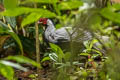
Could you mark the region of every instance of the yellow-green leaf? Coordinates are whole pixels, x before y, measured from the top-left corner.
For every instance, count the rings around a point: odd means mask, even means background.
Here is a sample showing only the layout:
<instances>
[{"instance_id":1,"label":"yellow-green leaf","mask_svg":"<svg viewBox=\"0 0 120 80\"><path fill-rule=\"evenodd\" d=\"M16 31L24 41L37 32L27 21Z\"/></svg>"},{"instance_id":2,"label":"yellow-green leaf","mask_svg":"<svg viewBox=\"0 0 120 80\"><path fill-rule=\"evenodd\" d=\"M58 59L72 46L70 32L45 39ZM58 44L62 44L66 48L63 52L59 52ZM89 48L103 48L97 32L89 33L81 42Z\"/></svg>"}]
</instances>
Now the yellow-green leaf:
<instances>
[{"instance_id":1,"label":"yellow-green leaf","mask_svg":"<svg viewBox=\"0 0 120 80\"><path fill-rule=\"evenodd\" d=\"M13 37L13 38L17 43L18 44L22 54L23 54L23 49L22 44L17 34L13 32L10 30L9 29L9 28L0 27L0 34L8 34ZM6 25L6 27L7 27L7 26Z\"/></svg>"},{"instance_id":2,"label":"yellow-green leaf","mask_svg":"<svg viewBox=\"0 0 120 80\"><path fill-rule=\"evenodd\" d=\"M58 6L59 9L62 10L69 10L79 8L81 6L82 6L83 3L80 1L72 1L66 2L68 1L64 2L61 2Z\"/></svg>"},{"instance_id":3,"label":"yellow-green leaf","mask_svg":"<svg viewBox=\"0 0 120 80\"><path fill-rule=\"evenodd\" d=\"M0 63L0 73L9 80L13 80L14 72L12 68L12 67L4 65L5 64Z\"/></svg>"},{"instance_id":4,"label":"yellow-green leaf","mask_svg":"<svg viewBox=\"0 0 120 80\"><path fill-rule=\"evenodd\" d=\"M23 49L22 43L21 42L18 36L18 35L13 32L5 32L9 34L10 34L17 43L18 44L21 51L22 55L24 54Z\"/></svg>"},{"instance_id":5,"label":"yellow-green leaf","mask_svg":"<svg viewBox=\"0 0 120 80\"><path fill-rule=\"evenodd\" d=\"M12 9L5 10L5 11L1 13L1 15L6 16L18 16L22 14L26 14L32 11L34 9L31 8L23 7L20 7Z\"/></svg>"},{"instance_id":6,"label":"yellow-green leaf","mask_svg":"<svg viewBox=\"0 0 120 80\"><path fill-rule=\"evenodd\" d=\"M51 11L39 8L35 9L35 8L21 7L16 8L3 11L5 12L0 13L1 15L6 16L18 16L24 14L32 13L32 12L38 15L41 15L41 17L47 17L45 18L54 17L56 16L55 13L51 12Z\"/></svg>"},{"instance_id":7,"label":"yellow-green leaf","mask_svg":"<svg viewBox=\"0 0 120 80\"><path fill-rule=\"evenodd\" d=\"M40 61L42 62L50 60L50 57L45 57Z\"/></svg>"},{"instance_id":8,"label":"yellow-green leaf","mask_svg":"<svg viewBox=\"0 0 120 80\"><path fill-rule=\"evenodd\" d=\"M26 25L34 22L38 20L41 16L40 14L36 13L32 13L25 18L24 19L22 22L22 27Z\"/></svg>"},{"instance_id":9,"label":"yellow-green leaf","mask_svg":"<svg viewBox=\"0 0 120 80\"><path fill-rule=\"evenodd\" d=\"M59 1L57 0L27 0L23 2L26 3L30 2L43 3L50 3L48 4L52 3L55 3Z\"/></svg>"},{"instance_id":10,"label":"yellow-green leaf","mask_svg":"<svg viewBox=\"0 0 120 80\"><path fill-rule=\"evenodd\" d=\"M101 13L102 16L114 22L120 23L120 13L114 12L112 8L106 8L102 9L100 13Z\"/></svg>"},{"instance_id":11,"label":"yellow-green leaf","mask_svg":"<svg viewBox=\"0 0 120 80\"><path fill-rule=\"evenodd\" d=\"M31 64L37 67L41 67L40 64L39 64L36 62L28 58L23 56L18 55L16 56L9 56L6 58L4 59L10 60L14 60L20 63L26 63Z\"/></svg>"},{"instance_id":12,"label":"yellow-green leaf","mask_svg":"<svg viewBox=\"0 0 120 80\"><path fill-rule=\"evenodd\" d=\"M4 7L7 9L11 9L16 8L18 4L18 0L3 0L4 4Z\"/></svg>"}]
</instances>

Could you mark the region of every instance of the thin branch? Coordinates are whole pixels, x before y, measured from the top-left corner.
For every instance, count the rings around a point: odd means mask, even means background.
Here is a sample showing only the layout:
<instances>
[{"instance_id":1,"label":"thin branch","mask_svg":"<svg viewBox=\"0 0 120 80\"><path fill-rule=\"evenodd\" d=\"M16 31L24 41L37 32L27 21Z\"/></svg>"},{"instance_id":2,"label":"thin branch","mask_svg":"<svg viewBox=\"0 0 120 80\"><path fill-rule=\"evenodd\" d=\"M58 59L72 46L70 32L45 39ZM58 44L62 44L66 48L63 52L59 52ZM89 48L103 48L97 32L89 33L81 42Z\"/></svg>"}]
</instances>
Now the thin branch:
<instances>
[{"instance_id":1,"label":"thin branch","mask_svg":"<svg viewBox=\"0 0 120 80\"><path fill-rule=\"evenodd\" d=\"M36 21L35 26L36 38L36 60L39 65L40 63L40 52L39 39L39 32L38 23ZM40 70L41 69L37 68L37 72L38 76L37 80L41 80L41 77ZM34 3L34 8L37 8L37 3Z\"/></svg>"}]
</instances>

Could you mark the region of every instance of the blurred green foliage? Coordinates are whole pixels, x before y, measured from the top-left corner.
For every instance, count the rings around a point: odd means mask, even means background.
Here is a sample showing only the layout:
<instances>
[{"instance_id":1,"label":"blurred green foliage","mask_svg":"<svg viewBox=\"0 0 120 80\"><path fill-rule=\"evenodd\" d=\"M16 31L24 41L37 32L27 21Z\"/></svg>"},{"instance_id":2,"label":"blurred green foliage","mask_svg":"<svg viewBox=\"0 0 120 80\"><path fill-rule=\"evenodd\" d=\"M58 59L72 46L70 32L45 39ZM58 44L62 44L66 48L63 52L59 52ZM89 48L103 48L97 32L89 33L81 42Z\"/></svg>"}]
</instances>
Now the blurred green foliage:
<instances>
[{"instance_id":1,"label":"blurred green foliage","mask_svg":"<svg viewBox=\"0 0 120 80\"><path fill-rule=\"evenodd\" d=\"M24 71L28 71L28 69L21 66L20 64L18 64L18 63L28 63L28 64L31 64L37 67L40 67L40 65L38 64L36 62L28 58L23 56L9 56L1 60L0 60L0 67L1 69L0 69L0 72L3 76L6 77L8 80L13 80L14 79L14 71L13 68L19 69ZM9 60L17 61L18 63L10 62ZM12 67L14 67L12 68Z\"/></svg>"},{"instance_id":2,"label":"blurred green foliage","mask_svg":"<svg viewBox=\"0 0 120 80\"><path fill-rule=\"evenodd\" d=\"M53 71L53 73L56 73L52 80L106 80L118 80L120 79L119 74L120 76L119 65L120 67L119 60L119 50L120 42L119 44L120 34L120 27L119 29L120 23L120 16L119 14L120 4L114 4L110 5L110 0L77 0L11 0L13 1L7 0L3 0L5 1L0 0L0 1L4 6L5 10L2 12L0 12L1 17L0 24L0 35L2 36L6 35L10 35L15 41L18 45L20 50L18 53L22 53L22 55L26 52L30 55L34 55L35 49L34 41L35 39L35 26L34 22L38 21L39 19L44 17L47 18L52 18L55 23L57 24L56 27L59 28L63 26L61 25L68 26L73 26L82 28L84 30L88 30L92 33L93 33L95 39L83 43L85 48L81 52L77 52L77 56L72 50L78 50L76 49L77 47L79 51L80 50L78 46L75 46L71 45L71 50L68 52L63 51L60 47L54 44L50 43L50 51L47 51L47 48L42 46L41 45L41 49L43 47L43 51L44 51L42 55L47 55L42 57L41 63L42 63L49 60L51 63L56 72ZM28 63L33 65L37 67L41 67L41 66L32 60L23 56L13 56L8 55L8 57L0 60L0 73L9 80L13 80L14 76L14 72L12 67L14 67L18 69L26 71L26 68L23 67L19 65L9 61L9 60L13 60L19 63ZM104 55L100 50L94 48L94 44L97 44L95 43L100 43L103 45L98 48L105 50L105 51ZM96 35L107 36L109 37L109 41L105 42L102 38L97 37ZM42 32L43 34L43 29L39 29L40 38L39 36L40 43L45 44L41 36ZM38 8L34 8L34 4L38 4ZM0 43L3 49L4 44L1 40L1 42ZM17 45L13 47L17 48ZM32 52L33 54L29 54ZM33 42L33 44L30 43ZM2 50L1 48L0 51Z\"/></svg>"}]
</instances>

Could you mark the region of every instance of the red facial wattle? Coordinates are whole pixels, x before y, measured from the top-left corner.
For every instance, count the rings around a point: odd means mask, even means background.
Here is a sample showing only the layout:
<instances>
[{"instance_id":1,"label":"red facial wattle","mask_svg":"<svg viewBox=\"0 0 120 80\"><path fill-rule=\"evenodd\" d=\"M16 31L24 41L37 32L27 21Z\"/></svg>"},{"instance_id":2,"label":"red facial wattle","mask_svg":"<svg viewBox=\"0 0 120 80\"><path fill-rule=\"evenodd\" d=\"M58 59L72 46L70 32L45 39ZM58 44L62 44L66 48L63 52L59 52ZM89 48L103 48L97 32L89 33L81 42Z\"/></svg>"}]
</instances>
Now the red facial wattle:
<instances>
[{"instance_id":1,"label":"red facial wattle","mask_svg":"<svg viewBox=\"0 0 120 80\"><path fill-rule=\"evenodd\" d=\"M41 24L47 24L47 18L40 18L40 20L39 21L43 23Z\"/></svg>"}]
</instances>

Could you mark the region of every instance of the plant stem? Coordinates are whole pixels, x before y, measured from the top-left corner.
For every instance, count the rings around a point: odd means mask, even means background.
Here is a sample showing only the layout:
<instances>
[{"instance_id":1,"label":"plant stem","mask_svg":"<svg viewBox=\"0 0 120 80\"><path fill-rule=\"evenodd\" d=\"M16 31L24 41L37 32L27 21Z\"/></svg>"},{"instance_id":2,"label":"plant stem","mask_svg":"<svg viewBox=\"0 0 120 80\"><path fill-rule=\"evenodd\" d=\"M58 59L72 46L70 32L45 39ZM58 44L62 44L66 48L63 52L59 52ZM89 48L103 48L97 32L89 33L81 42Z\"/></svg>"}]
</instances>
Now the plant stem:
<instances>
[{"instance_id":1,"label":"plant stem","mask_svg":"<svg viewBox=\"0 0 120 80\"><path fill-rule=\"evenodd\" d=\"M36 38L36 60L39 65L40 63L40 52L39 39L39 32L38 23L36 21L35 26ZM38 76L37 80L41 80L40 69L41 68L37 68L37 72ZM34 8L37 8L37 3L34 3Z\"/></svg>"}]
</instances>

